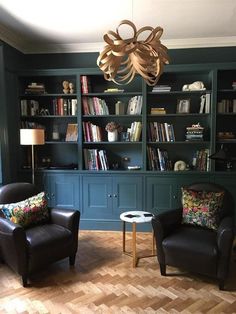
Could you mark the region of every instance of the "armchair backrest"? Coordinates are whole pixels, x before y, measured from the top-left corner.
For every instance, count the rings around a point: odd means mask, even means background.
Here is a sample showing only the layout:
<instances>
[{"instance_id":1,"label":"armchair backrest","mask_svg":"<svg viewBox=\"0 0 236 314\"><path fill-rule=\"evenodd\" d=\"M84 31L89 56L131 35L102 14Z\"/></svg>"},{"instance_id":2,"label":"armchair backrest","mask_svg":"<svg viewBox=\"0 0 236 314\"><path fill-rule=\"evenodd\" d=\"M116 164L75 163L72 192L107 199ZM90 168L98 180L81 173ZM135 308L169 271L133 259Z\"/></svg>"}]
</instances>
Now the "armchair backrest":
<instances>
[{"instance_id":1,"label":"armchair backrest","mask_svg":"<svg viewBox=\"0 0 236 314\"><path fill-rule=\"evenodd\" d=\"M197 183L189 185L187 188L192 189L198 191L203 191L216 192L223 191L225 192L224 196L223 205L219 213L220 215L220 219L228 215L233 215L234 213L234 201L231 193L223 187L215 183L201 182L202 183Z\"/></svg>"},{"instance_id":2,"label":"armchair backrest","mask_svg":"<svg viewBox=\"0 0 236 314\"><path fill-rule=\"evenodd\" d=\"M0 188L0 204L16 203L17 202L21 201L30 197L38 193L39 192L36 187L36 186L30 183L22 182L18 182L16 183L12 183L5 185Z\"/></svg>"}]
</instances>

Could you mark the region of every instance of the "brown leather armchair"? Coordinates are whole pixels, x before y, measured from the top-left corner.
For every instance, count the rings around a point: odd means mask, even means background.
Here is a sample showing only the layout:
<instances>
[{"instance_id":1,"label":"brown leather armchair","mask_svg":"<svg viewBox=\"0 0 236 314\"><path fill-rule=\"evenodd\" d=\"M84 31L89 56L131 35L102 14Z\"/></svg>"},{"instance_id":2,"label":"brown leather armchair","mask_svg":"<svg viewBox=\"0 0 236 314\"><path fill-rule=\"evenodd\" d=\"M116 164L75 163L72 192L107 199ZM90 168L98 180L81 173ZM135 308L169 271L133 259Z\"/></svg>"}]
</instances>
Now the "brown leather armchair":
<instances>
[{"instance_id":1,"label":"brown leather armchair","mask_svg":"<svg viewBox=\"0 0 236 314\"><path fill-rule=\"evenodd\" d=\"M206 275L218 279L220 289L223 290L225 282L228 272L231 252L234 234L234 222L233 215L234 205L232 197L223 187L212 183L198 183L187 187L190 189L198 191L211 191L216 192L224 190L225 194L223 202L223 206L220 211L220 225L216 231L191 225L186 225L181 223L182 219L182 208L161 212L154 217L152 221L156 242L157 252L157 258L160 265L160 269L161 275L166 276L166 265L182 268L188 271Z\"/></svg>"},{"instance_id":2,"label":"brown leather armchair","mask_svg":"<svg viewBox=\"0 0 236 314\"><path fill-rule=\"evenodd\" d=\"M30 274L31 274L51 263L69 257L70 265L74 265L78 242L78 233L80 217L80 212L76 210L60 209L50 209L50 220L46 223L30 227L25 229L19 225L14 223L7 219L0 217L0 258L13 269L17 273L22 277L22 281L24 288L27 284ZM20 182L22 183L11 183L0 188L0 204L5 204L18 202L33 196L39 192L33 184Z\"/></svg>"}]
</instances>

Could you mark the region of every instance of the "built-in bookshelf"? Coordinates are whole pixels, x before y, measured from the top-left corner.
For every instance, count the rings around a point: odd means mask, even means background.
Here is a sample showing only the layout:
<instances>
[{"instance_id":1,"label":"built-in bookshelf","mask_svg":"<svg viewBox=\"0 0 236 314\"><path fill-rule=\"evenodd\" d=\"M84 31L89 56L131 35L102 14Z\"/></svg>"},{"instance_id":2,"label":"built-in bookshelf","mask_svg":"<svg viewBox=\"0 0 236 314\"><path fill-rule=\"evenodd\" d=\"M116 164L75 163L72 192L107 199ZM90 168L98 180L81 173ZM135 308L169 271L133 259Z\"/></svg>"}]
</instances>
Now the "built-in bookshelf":
<instances>
[{"instance_id":1,"label":"built-in bookshelf","mask_svg":"<svg viewBox=\"0 0 236 314\"><path fill-rule=\"evenodd\" d=\"M28 128L37 127L44 128L46 141L44 145L37 148L37 168L44 168L44 160L48 160L47 168L64 167L81 170L112 171L125 171L129 169L138 169L145 172L158 171L174 171L176 162L183 161L186 165L186 170L202 172L215 170L214 163L208 157L223 145L234 156L236 141L235 135L236 97L236 91L234 83L236 74L236 70L213 70L209 67L196 67L192 68L170 67L163 73L157 85L153 87L147 86L140 76L136 76L130 84L121 86L105 80L102 73L97 69L50 71L35 71L19 75L19 101L20 123L19 128ZM21 147L21 166L27 168L30 164L28 147ZM118 135L114 140L110 140L108 129L110 122L116 125ZM199 81L203 84L203 88L194 90L187 90L182 87ZM64 81L70 82L74 89L65 92L63 86ZM74 127L73 141L68 134L68 129ZM221 168L216 163L216 170Z\"/></svg>"},{"instance_id":2,"label":"built-in bookshelf","mask_svg":"<svg viewBox=\"0 0 236 314\"><path fill-rule=\"evenodd\" d=\"M129 166L136 166L145 171L145 165L143 159L143 147L142 143L143 121L143 83L141 77L136 77L130 84L121 87L112 82L105 81L102 73L98 74L89 74L84 73L80 76L81 88L81 92L82 116L81 115L82 129L83 169L94 170L127 170ZM110 142L109 132L112 124L117 134L116 139Z\"/></svg>"},{"instance_id":3,"label":"built-in bookshelf","mask_svg":"<svg viewBox=\"0 0 236 314\"><path fill-rule=\"evenodd\" d=\"M45 144L41 147L37 147L36 163L38 168L46 168L67 167L73 169L78 169L78 142L76 136L70 136L71 126L77 126L77 98L76 75L39 75L34 76L28 75L23 76L19 75L19 99L20 123L19 128L43 128L45 131ZM29 156L30 147L21 146L21 159L20 163L22 168L29 168L31 163ZM63 82L73 87L73 89L64 90Z\"/></svg>"},{"instance_id":4,"label":"built-in bookshelf","mask_svg":"<svg viewBox=\"0 0 236 314\"><path fill-rule=\"evenodd\" d=\"M216 152L221 148L225 151L228 159L232 159L232 170L236 170L236 165L234 160L236 155L236 125L235 121L236 117L236 70L227 69L229 70L222 70L218 71L217 92L217 105L216 128ZM216 161L216 170L225 170L225 164L220 161Z\"/></svg>"}]
</instances>

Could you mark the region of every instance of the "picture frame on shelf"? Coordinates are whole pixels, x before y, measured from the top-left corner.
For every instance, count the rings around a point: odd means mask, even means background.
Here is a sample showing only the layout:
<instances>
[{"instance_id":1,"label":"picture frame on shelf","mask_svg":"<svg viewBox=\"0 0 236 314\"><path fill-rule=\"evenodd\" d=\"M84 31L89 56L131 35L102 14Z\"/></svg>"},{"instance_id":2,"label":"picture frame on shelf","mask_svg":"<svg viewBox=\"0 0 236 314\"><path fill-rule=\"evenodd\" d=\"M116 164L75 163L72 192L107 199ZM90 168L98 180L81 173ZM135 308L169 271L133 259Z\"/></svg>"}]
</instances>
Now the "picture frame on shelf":
<instances>
[{"instance_id":1,"label":"picture frame on shelf","mask_svg":"<svg viewBox=\"0 0 236 314\"><path fill-rule=\"evenodd\" d=\"M186 114L190 112L190 99L188 98L184 99L178 99L177 102L177 108L176 113L181 114L185 114L186 112Z\"/></svg>"},{"instance_id":2,"label":"picture frame on shelf","mask_svg":"<svg viewBox=\"0 0 236 314\"><path fill-rule=\"evenodd\" d=\"M66 136L65 141L68 142L76 142L78 139L78 126L77 122L76 124L69 123L67 126Z\"/></svg>"}]
</instances>

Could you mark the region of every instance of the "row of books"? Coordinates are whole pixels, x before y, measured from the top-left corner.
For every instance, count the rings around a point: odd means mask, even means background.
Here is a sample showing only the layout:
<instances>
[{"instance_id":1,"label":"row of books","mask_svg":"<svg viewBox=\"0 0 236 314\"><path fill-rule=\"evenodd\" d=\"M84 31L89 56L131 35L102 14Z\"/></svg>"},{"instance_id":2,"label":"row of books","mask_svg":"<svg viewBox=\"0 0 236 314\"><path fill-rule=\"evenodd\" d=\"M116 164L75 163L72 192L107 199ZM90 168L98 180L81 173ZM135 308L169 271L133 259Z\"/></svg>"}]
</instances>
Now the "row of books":
<instances>
[{"instance_id":1,"label":"row of books","mask_svg":"<svg viewBox=\"0 0 236 314\"><path fill-rule=\"evenodd\" d=\"M231 113L236 113L236 99L222 99L217 105L218 109L218 113L228 113L233 112Z\"/></svg>"},{"instance_id":2,"label":"row of books","mask_svg":"<svg viewBox=\"0 0 236 314\"><path fill-rule=\"evenodd\" d=\"M31 99L22 99L20 104L21 106L21 116L25 116L46 115L61 115L59 116L68 115L77 115L77 99L57 98L56 98L52 100L52 108L48 109L49 108L40 108L39 102L35 100Z\"/></svg>"},{"instance_id":3,"label":"row of books","mask_svg":"<svg viewBox=\"0 0 236 314\"><path fill-rule=\"evenodd\" d=\"M107 158L106 151L105 150L93 149L85 149L83 150L84 156L84 161L85 169L88 170L109 170L109 166Z\"/></svg>"},{"instance_id":4,"label":"row of books","mask_svg":"<svg viewBox=\"0 0 236 314\"><path fill-rule=\"evenodd\" d=\"M168 156L168 154L166 150L161 150L158 148L147 146L148 167L148 169L154 171L152 170L165 171L169 171L173 169L172 163Z\"/></svg>"},{"instance_id":5,"label":"row of books","mask_svg":"<svg viewBox=\"0 0 236 314\"><path fill-rule=\"evenodd\" d=\"M210 109L211 95L210 93L207 93L205 94L200 97L201 101L200 104L199 113L210 113Z\"/></svg>"},{"instance_id":6,"label":"row of books","mask_svg":"<svg viewBox=\"0 0 236 314\"><path fill-rule=\"evenodd\" d=\"M94 124L89 121L85 122L85 120L82 124L83 128L84 141L87 142L98 142L102 141L103 135L102 129L101 127Z\"/></svg>"},{"instance_id":7,"label":"row of books","mask_svg":"<svg viewBox=\"0 0 236 314\"><path fill-rule=\"evenodd\" d=\"M53 115L65 116L70 115L74 116L77 115L77 99L58 98L54 98L56 99L53 99Z\"/></svg>"},{"instance_id":8,"label":"row of books","mask_svg":"<svg viewBox=\"0 0 236 314\"><path fill-rule=\"evenodd\" d=\"M143 99L141 95L137 95L139 96L135 96L130 99L128 103L127 110L127 115L138 115L142 113L142 109Z\"/></svg>"},{"instance_id":9,"label":"row of books","mask_svg":"<svg viewBox=\"0 0 236 314\"><path fill-rule=\"evenodd\" d=\"M140 141L141 134L142 128L142 123L139 121L134 121L133 123L132 121L130 128L127 128L127 132L129 135L129 140L132 142L136 142Z\"/></svg>"},{"instance_id":10,"label":"row of books","mask_svg":"<svg viewBox=\"0 0 236 314\"><path fill-rule=\"evenodd\" d=\"M194 154L192 161L192 166L194 170L201 171L209 171L209 149L200 149L202 150L197 150Z\"/></svg>"},{"instance_id":11,"label":"row of books","mask_svg":"<svg viewBox=\"0 0 236 314\"><path fill-rule=\"evenodd\" d=\"M175 134L173 126L173 124L165 123L154 122L150 122L148 128L148 140L154 142L174 142L175 140Z\"/></svg>"},{"instance_id":12,"label":"row of books","mask_svg":"<svg viewBox=\"0 0 236 314\"><path fill-rule=\"evenodd\" d=\"M82 97L82 101L83 111L84 115L109 115L109 110L104 99L101 99L97 97Z\"/></svg>"}]
</instances>

